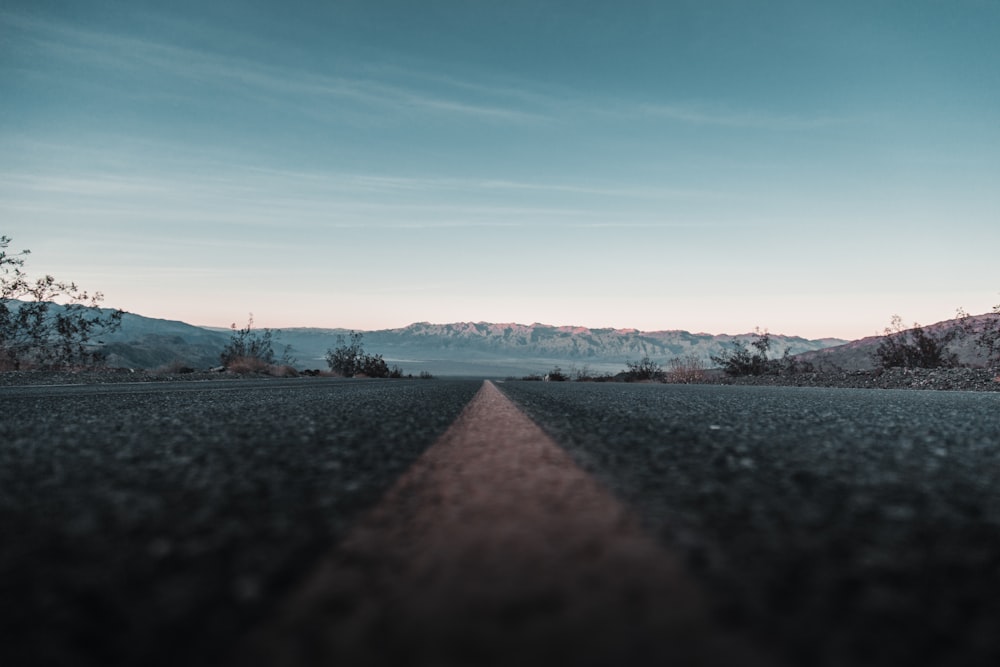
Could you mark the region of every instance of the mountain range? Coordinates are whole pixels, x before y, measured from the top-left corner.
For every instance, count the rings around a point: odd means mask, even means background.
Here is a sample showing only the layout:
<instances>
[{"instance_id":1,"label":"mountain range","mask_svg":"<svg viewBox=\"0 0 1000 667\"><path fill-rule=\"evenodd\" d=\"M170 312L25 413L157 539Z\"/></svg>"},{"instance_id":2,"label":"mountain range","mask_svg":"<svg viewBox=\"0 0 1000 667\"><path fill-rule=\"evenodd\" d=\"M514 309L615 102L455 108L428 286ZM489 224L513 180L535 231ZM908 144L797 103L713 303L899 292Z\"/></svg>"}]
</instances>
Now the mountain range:
<instances>
[{"instance_id":1,"label":"mountain range","mask_svg":"<svg viewBox=\"0 0 1000 667\"><path fill-rule=\"evenodd\" d=\"M383 355L387 362L401 366L405 372L416 374L499 376L543 373L557 366L595 373L613 373L623 370L626 363L647 357L664 365L674 358L693 356L708 364L708 357L730 346L733 340L751 341L753 334L715 335L677 330L646 332L630 329L594 329L583 327L469 322L442 324L419 322L400 328L362 332L365 351ZM150 369L174 364L206 369L219 364L219 354L230 338L230 330L196 326L181 322L149 318L129 313L124 316L120 330L101 337L110 365ZM297 368L326 368L325 351L338 345L338 337L351 333L348 329L288 328L274 333L277 354L287 345ZM832 338L812 340L800 337L772 334L772 351L780 355L786 348L791 355L843 345L848 341Z\"/></svg>"}]
</instances>

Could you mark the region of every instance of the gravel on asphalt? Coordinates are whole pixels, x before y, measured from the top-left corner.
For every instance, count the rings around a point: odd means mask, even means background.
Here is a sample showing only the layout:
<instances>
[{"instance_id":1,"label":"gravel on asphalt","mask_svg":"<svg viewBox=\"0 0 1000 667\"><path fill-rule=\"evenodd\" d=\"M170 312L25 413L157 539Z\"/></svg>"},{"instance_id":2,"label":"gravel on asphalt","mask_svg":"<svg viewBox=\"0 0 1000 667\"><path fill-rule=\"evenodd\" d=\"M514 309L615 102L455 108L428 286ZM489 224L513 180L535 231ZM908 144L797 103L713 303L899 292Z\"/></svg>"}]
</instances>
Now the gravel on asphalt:
<instances>
[{"instance_id":1,"label":"gravel on asphalt","mask_svg":"<svg viewBox=\"0 0 1000 667\"><path fill-rule=\"evenodd\" d=\"M718 629L707 616L700 589L679 568L677 558L645 535L634 516L491 384L487 383L448 431L409 468L380 503L362 518L272 618L253 631L230 665L245 667L313 667L321 665L404 665L432 667L590 665L772 665Z\"/></svg>"},{"instance_id":2,"label":"gravel on asphalt","mask_svg":"<svg viewBox=\"0 0 1000 667\"><path fill-rule=\"evenodd\" d=\"M846 371L803 372L749 376L727 376L718 372L705 374L704 380L716 384L772 386L834 387L841 388L982 391L1000 391L1000 369L956 367L931 369L915 368L898 368Z\"/></svg>"},{"instance_id":3,"label":"gravel on asphalt","mask_svg":"<svg viewBox=\"0 0 1000 667\"><path fill-rule=\"evenodd\" d=\"M0 664L22 666L211 665L319 556L339 540L358 513L375 503L388 487L455 418L479 388L480 381L342 381L317 378L286 380L125 384L90 387L0 387L0 577Z\"/></svg>"},{"instance_id":4,"label":"gravel on asphalt","mask_svg":"<svg viewBox=\"0 0 1000 667\"><path fill-rule=\"evenodd\" d=\"M793 665L1000 665L1000 433L1000 397L993 393L684 385L506 382L498 385L589 470L640 512L648 529L667 544L685 551L688 569L707 586L719 621L781 651Z\"/></svg>"}]
</instances>

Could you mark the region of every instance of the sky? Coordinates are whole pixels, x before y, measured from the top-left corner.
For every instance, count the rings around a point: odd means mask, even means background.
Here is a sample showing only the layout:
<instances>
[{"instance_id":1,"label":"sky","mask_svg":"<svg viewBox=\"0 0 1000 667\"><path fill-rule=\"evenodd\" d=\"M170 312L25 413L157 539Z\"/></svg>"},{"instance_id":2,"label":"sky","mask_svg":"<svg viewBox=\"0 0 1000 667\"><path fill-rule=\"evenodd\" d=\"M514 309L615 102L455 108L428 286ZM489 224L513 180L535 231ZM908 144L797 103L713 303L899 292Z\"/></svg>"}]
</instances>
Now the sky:
<instances>
[{"instance_id":1,"label":"sky","mask_svg":"<svg viewBox=\"0 0 1000 667\"><path fill-rule=\"evenodd\" d=\"M925 324L952 318L957 308L981 314L1000 302L1000 3L995 0L681 1L364 0L294 1L0 0L0 233L31 252L26 268L103 292L106 305L144 315L212 326L243 325L252 311L257 326L382 329L418 322L490 321L724 333L753 331L852 339L879 333L895 314Z\"/></svg>"}]
</instances>

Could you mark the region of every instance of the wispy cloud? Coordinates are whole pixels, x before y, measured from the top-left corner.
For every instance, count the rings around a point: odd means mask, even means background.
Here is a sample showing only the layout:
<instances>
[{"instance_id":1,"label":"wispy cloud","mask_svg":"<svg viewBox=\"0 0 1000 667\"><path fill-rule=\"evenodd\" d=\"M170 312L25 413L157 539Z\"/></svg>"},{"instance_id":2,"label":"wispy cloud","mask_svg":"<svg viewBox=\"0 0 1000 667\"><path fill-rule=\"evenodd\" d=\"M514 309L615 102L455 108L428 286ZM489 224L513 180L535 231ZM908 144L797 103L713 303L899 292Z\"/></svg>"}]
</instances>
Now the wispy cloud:
<instances>
[{"instance_id":1,"label":"wispy cloud","mask_svg":"<svg viewBox=\"0 0 1000 667\"><path fill-rule=\"evenodd\" d=\"M479 79L463 78L429 68L407 68L396 65L338 61L338 72L293 68L170 43L37 20L13 13L0 15L0 25L15 30L14 39L39 53L101 68L139 72L152 70L165 75L241 93L252 98L295 108L299 114L342 121L345 115L324 116L322 100L337 100L377 110L386 115L419 112L423 114L517 124L550 122L572 118L632 118L659 119L667 122L720 127L798 131L816 129L848 123L851 119L830 114L810 115L776 112L763 109L735 109L707 102L650 102L597 98L585 92L564 89L554 93L528 81L513 82L484 75Z\"/></svg>"},{"instance_id":2,"label":"wispy cloud","mask_svg":"<svg viewBox=\"0 0 1000 667\"><path fill-rule=\"evenodd\" d=\"M485 80L478 79L474 80L461 78L427 68L402 67L398 65L368 64L363 69L376 77L420 81L448 88L470 92L483 97L509 100L531 108L548 109L557 104L565 105L566 100L574 97L573 91L568 89L553 89L553 84L549 83L545 85L545 92L541 92L537 83L529 80L512 80L508 77Z\"/></svg>"},{"instance_id":3,"label":"wispy cloud","mask_svg":"<svg viewBox=\"0 0 1000 667\"><path fill-rule=\"evenodd\" d=\"M818 116L812 117L770 113L762 111L748 110L735 111L722 109L715 109L691 105L641 104L636 107L633 113L644 116L692 124L745 128L788 130L807 130L846 123L847 119L831 116Z\"/></svg>"},{"instance_id":4,"label":"wispy cloud","mask_svg":"<svg viewBox=\"0 0 1000 667\"><path fill-rule=\"evenodd\" d=\"M129 226L141 221L166 225L205 225L204 233L228 234L232 227L291 230L330 229L370 229L549 228L553 229L668 228L692 226L669 216L642 213L635 200L662 202L682 200L713 201L733 198L731 193L642 185L600 186L584 183L465 178L446 176L414 176L326 170L292 170L218 161L202 163L200 152L189 162L175 163L169 171L150 171L140 163L124 161L113 169L37 167L29 170L0 170L0 210L16 216L39 215L97 224L102 227ZM60 162L57 156L48 153L72 152L73 146L49 146L42 163L50 165ZM657 203L656 210L670 210Z\"/></svg>"},{"instance_id":5,"label":"wispy cloud","mask_svg":"<svg viewBox=\"0 0 1000 667\"><path fill-rule=\"evenodd\" d=\"M267 179L247 179L244 172L202 179L198 176L129 177L112 174L73 175L59 174L17 174L0 171L0 192L4 196L0 209L10 215L44 214L76 221L100 220L102 224L137 224L141 222L199 222L223 227L296 228L397 228L513 227L592 218L594 211L566 206L564 201L548 205L511 204L500 201L477 201L421 190L408 190L406 195L387 201L351 185L330 189L318 178L309 183L295 177L277 179L272 171Z\"/></svg>"},{"instance_id":6,"label":"wispy cloud","mask_svg":"<svg viewBox=\"0 0 1000 667\"><path fill-rule=\"evenodd\" d=\"M515 100L481 103L467 96L439 94L386 79L336 75L285 67L162 42L52 23L45 23L12 14L0 17L0 25L6 24L20 32L20 40L34 50L45 55L101 68L135 72L152 70L169 76L232 89L240 89L247 93L277 100L290 95L318 98L333 98L379 108L390 113L421 111L429 113L506 122L536 122L546 119L542 113L520 107Z\"/></svg>"},{"instance_id":7,"label":"wispy cloud","mask_svg":"<svg viewBox=\"0 0 1000 667\"><path fill-rule=\"evenodd\" d=\"M115 175L61 176L49 175L43 176L19 173L0 172L0 188L31 191L49 194L106 197L118 197L130 195L146 195L156 193L163 193L165 189L162 184L148 179Z\"/></svg>"},{"instance_id":8,"label":"wispy cloud","mask_svg":"<svg viewBox=\"0 0 1000 667\"><path fill-rule=\"evenodd\" d=\"M721 192L699 189L639 186L625 186L611 187L586 184L537 181L533 182L499 179L477 179L473 178L393 176L357 173L314 171L314 172L251 168L253 172L273 178L276 177L303 184L311 183L318 187L365 193L418 192L449 191L469 194L476 193L488 195L503 192L527 192L543 194L578 195L613 198L672 199L687 198L717 198L730 196Z\"/></svg>"}]
</instances>

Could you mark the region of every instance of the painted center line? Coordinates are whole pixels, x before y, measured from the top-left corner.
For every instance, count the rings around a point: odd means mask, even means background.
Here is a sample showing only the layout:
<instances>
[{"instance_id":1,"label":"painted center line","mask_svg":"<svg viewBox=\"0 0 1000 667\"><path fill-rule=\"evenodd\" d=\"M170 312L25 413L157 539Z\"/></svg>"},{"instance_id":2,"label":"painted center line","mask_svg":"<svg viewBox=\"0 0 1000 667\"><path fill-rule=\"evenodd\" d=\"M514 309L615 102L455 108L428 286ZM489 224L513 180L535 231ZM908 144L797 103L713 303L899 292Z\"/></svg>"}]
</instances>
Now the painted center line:
<instances>
[{"instance_id":1,"label":"painted center line","mask_svg":"<svg viewBox=\"0 0 1000 667\"><path fill-rule=\"evenodd\" d=\"M753 664L736 643L724 640L707 618L706 606L697 587L683 575L677 559L643 534L635 518L493 385L488 381L448 431L402 476L382 500L283 605L273 621L257 630L234 661L242 665L536 665Z\"/></svg>"}]
</instances>

